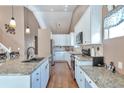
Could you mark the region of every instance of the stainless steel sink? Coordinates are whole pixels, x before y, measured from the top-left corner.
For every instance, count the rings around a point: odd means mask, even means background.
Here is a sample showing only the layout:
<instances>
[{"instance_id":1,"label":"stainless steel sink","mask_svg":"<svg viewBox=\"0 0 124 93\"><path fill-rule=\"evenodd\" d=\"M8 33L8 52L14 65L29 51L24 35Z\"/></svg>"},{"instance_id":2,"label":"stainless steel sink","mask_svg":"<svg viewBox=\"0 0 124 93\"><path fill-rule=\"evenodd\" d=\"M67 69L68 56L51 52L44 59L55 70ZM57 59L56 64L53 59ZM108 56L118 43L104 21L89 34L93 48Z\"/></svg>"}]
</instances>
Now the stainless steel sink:
<instances>
[{"instance_id":1,"label":"stainless steel sink","mask_svg":"<svg viewBox=\"0 0 124 93\"><path fill-rule=\"evenodd\" d=\"M28 62L29 63L42 61L44 58L45 57L40 57L42 58L33 58L29 60L24 60L21 62L26 63Z\"/></svg>"}]
</instances>

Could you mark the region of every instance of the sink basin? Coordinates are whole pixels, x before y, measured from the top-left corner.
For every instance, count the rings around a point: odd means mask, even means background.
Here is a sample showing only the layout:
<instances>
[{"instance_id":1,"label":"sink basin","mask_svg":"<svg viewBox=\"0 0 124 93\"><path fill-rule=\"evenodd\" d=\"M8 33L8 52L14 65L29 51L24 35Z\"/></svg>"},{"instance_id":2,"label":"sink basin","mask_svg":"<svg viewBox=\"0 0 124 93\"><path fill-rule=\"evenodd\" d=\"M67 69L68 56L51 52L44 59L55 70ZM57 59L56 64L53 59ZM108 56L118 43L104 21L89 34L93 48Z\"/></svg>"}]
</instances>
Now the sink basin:
<instances>
[{"instance_id":1,"label":"sink basin","mask_svg":"<svg viewBox=\"0 0 124 93\"><path fill-rule=\"evenodd\" d=\"M29 63L42 61L44 58L45 57L40 57L42 58L33 58L29 60L27 60L21 61L24 63L30 62Z\"/></svg>"}]
</instances>

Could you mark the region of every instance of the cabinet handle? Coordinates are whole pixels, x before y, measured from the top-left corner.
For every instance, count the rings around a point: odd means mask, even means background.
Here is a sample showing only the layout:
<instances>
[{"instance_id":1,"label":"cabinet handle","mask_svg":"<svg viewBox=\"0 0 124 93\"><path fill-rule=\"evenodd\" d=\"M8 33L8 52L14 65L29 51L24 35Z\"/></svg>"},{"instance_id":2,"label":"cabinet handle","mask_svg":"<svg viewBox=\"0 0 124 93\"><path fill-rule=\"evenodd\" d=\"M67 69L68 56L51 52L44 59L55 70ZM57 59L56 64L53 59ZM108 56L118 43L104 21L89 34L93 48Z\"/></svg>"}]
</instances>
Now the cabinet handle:
<instances>
[{"instance_id":1,"label":"cabinet handle","mask_svg":"<svg viewBox=\"0 0 124 93\"><path fill-rule=\"evenodd\" d=\"M39 73L36 73L36 75L39 75Z\"/></svg>"},{"instance_id":2,"label":"cabinet handle","mask_svg":"<svg viewBox=\"0 0 124 93\"><path fill-rule=\"evenodd\" d=\"M36 81L39 81L39 79L36 79Z\"/></svg>"},{"instance_id":3,"label":"cabinet handle","mask_svg":"<svg viewBox=\"0 0 124 93\"><path fill-rule=\"evenodd\" d=\"M46 70L48 66L48 63L45 67Z\"/></svg>"},{"instance_id":4,"label":"cabinet handle","mask_svg":"<svg viewBox=\"0 0 124 93\"><path fill-rule=\"evenodd\" d=\"M91 83L91 81L88 82Z\"/></svg>"}]
</instances>

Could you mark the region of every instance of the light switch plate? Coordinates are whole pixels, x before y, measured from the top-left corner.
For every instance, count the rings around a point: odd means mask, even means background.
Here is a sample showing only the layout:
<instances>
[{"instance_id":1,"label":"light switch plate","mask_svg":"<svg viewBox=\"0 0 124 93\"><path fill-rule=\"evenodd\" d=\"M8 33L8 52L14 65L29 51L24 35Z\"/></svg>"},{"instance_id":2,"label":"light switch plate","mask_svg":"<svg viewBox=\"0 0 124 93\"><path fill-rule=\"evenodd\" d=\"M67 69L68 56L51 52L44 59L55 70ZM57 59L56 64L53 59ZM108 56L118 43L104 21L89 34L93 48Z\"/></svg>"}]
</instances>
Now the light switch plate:
<instances>
[{"instance_id":1,"label":"light switch plate","mask_svg":"<svg viewBox=\"0 0 124 93\"><path fill-rule=\"evenodd\" d=\"M118 67L119 69L123 69L123 63L119 61L118 63Z\"/></svg>"}]
</instances>

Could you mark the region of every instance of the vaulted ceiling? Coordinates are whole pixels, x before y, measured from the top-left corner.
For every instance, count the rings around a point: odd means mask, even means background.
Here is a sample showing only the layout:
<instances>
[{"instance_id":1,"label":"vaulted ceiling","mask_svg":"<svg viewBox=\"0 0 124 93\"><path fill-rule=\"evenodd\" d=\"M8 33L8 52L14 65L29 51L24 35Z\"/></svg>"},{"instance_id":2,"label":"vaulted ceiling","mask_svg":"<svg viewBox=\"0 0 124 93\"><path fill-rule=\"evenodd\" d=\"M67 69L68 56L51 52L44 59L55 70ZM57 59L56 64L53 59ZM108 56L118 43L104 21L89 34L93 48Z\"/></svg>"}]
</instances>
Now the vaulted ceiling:
<instances>
[{"instance_id":1,"label":"vaulted ceiling","mask_svg":"<svg viewBox=\"0 0 124 93\"><path fill-rule=\"evenodd\" d=\"M28 6L28 8L32 10L37 19L41 27L42 27L41 25L43 25L51 30L53 34L68 34L70 31L71 24L72 22L72 18L74 10L79 6L75 5L41 5L39 6Z\"/></svg>"}]
</instances>

